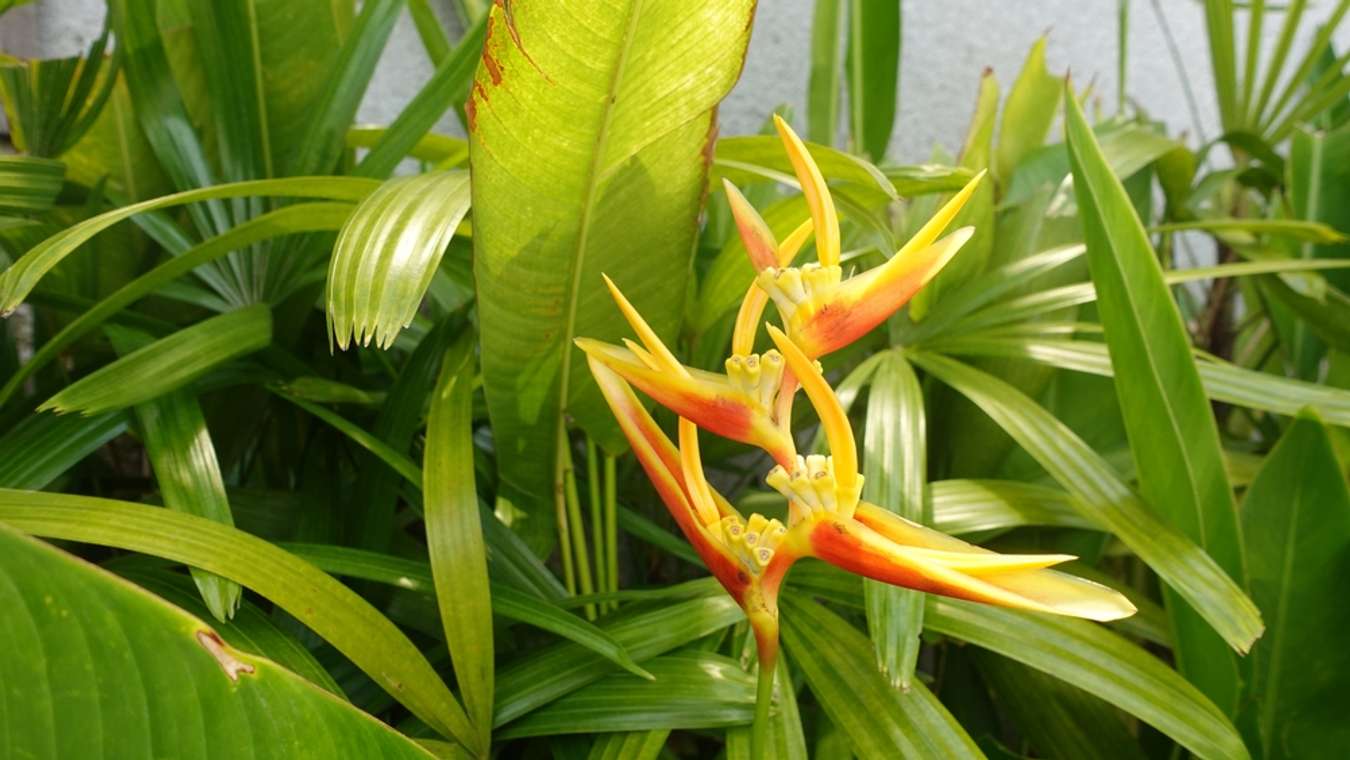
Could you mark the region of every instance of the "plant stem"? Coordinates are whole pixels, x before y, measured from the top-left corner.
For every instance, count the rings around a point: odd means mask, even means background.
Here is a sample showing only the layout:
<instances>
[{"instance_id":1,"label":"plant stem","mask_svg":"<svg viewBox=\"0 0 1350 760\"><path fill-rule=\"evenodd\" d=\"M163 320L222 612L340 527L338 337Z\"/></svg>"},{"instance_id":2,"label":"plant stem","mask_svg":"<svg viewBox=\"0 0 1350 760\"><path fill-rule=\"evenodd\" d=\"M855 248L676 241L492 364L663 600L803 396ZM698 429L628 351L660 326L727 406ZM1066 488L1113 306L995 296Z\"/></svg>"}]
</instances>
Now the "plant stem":
<instances>
[{"instance_id":1,"label":"plant stem","mask_svg":"<svg viewBox=\"0 0 1350 760\"><path fill-rule=\"evenodd\" d=\"M751 757L755 760L769 760L772 756L770 749L770 711L772 702L775 668L774 663L761 660L758 664L757 672L757 695L751 742Z\"/></svg>"},{"instance_id":2,"label":"plant stem","mask_svg":"<svg viewBox=\"0 0 1350 760\"><path fill-rule=\"evenodd\" d=\"M617 523L617 497L616 458L607 454L604 458L604 513L608 570L607 577L609 585L607 591L618 592ZM609 602L610 609L618 609L618 601Z\"/></svg>"},{"instance_id":3,"label":"plant stem","mask_svg":"<svg viewBox=\"0 0 1350 760\"><path fill-rule=\"evenodd\" d=\"M564 425L560 422L558 433L558 452L555 464L554 493L555 499L555 514L557 525L560 555L564 578L564 585L570 595L575 595L577 591L573 563L566 499L565 485L567 466L563 463L568 449L568 441Z\"/></svg>"},{"instance_id":4,"label":"plant stem","mask_svg":"<svg viewBox=\"0 0 1350 760\"><path fill-rule=\"evenodd\" d=\"M564 438L562 452L563 473L566 493L567 518L575 556L575 567L578 580L580 593L587 595L594 592L590 567L591 559L587 545L576 480L571 454L570 446ZM588 620L594 620L596 616L596 606L592 603L585 605L585 613Z\"/></svg>"},{"instance_id":5,"label":"plant stem","mask_svg":"<svg viewBox=\"0 0 1350 760\"><path fill-rule=\"evenodd\" d=\"M598 472L599 468L597 448L593 439L588 435L586 439L586 464L592 541L595 559L595 587L598 592L608 591L607 568L607 546L604 540L604 528L602 516L601 489Z\"/></svg>"}]
</instances>

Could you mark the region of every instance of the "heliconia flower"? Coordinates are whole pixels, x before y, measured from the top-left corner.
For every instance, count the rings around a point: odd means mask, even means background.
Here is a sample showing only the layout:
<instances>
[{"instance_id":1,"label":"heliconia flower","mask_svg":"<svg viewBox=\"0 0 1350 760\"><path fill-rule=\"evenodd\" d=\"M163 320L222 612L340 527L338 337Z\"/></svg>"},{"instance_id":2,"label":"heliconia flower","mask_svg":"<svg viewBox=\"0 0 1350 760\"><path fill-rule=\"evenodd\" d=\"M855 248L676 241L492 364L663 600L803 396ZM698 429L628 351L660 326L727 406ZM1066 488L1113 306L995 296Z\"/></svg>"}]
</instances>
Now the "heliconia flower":
<instances>
[{"instance_id":1,"label":"heliconia flower","mask_svg":"<svg viewBox=\"0 0 1350 760\"><path fill-rule=\"evenodd\" d=\"M685 418L680 420L680 446L677 450L635 396L627 381L594 353L587 358L594 377L642 467L684 535L719 582L746 613L754 631L761 660L771 673L777 649L777 595L784 574L797 558L782 546L788 529L779 522L756 514L745 520L705 481L697 440L698 427Z\"/></svg>"},{"instance_id":2,"label":"heliconia flower","mask_svg":"<svg viewBox=\"0 0 1350 760\"><path fill-rule=\"evenodd\" d=\"M717 374L685 366L679 362L607 276L606 281L617 304L641 341L641 345L629 341L626 348L585 338L577 339L576 343L591 359L602 363L659 403L700 427L727 438L760 447L780 462L791 462L795 456L795 446L785 426L779 423L774 414L782 384L784 364L780 353L771 350L760 354L733 355L725 362L727 374Z\"/></svg>"},{"instance_id":3,"label":"heliconia flower","mask_svg":"<svg viewBox=\"0 0 1350 760\"><path fill-rule=\"evenodd\" d=\"M727 196L743 242L758 274L754 284L775 302L789 336L811 358L819 358L858 339L900 309L949 262L973 234L973 228L960 228L943 239L938 238L968 201L984 175L982 171L961 189L885 264L845 279L839 261L840 242L838 220L828 186L804 144L781 118L775 122L809 206L816 238L817 261L793 268L791 261L804 238L785 256L779 255L787 246L777 247L766 224L740 193L728 184ZM739 351L752 342L763 301L748 295L738 318L734 344Z\"/></svg>"},{"instance_id":4,"label":"heliconia flower","mask_svg":"<svg viewBox=\"0 0 1350 760\"><path fill-rule=\"evenodd\" d=\"M794 555L815 557L853 573L891 584L977 602L1104 621L1130 616L1136 609L1125 597L1106 587L1046 568L1075 558L1069 555L1002 555L907 521L877 506L861 502L862 477L857 471L856 443L845 412L817 367L783 332L770 325L769 333L817 412L832 455L799 457L790 470L780 464L770 472L765 481L789 500L792 520L782 546Z\"/></svg>"}]
</instances>

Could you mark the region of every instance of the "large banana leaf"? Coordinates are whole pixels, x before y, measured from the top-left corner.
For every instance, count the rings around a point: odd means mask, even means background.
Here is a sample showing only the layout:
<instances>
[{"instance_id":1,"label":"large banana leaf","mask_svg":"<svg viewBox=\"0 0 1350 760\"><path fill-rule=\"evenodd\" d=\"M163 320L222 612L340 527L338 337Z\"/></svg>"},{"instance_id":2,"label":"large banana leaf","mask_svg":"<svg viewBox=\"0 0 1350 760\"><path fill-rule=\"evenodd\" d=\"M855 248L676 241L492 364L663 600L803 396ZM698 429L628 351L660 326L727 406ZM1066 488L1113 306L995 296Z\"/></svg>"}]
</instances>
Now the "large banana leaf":
<instances>
[{"instance_id":1,"label":"large banana leaf","mask_svg":"<svg viewBox=\"0 0 1350 760\"><path fill-rule=\"evenodd\" d=\"M1099 312L1117 381L1114 385L1136 466L1139 488L1150 506L1207 552L1241 586L1246 578L1236 507L1222 458L1217 427L1193 359L1188 334L1165 282L1159 262L1124 187L1114 176L1070 87L1066 87L1066 137L1091 273L1097 291ZM1238 662L1213 629L1179 597L1168 596L1176 637L1176 654L1182 671L1228 714L1237 708Z\"/></svg>"},{"instance_id":2,"label":"large banana leaf","mask_svg":"<svg viewBox=\"0 0 1350 760\"><path fill-rule=\"evenodd\" d=\"M330 758L429 758L433 756L387 726L272 661L233 649L202 621L121 579L0 525L0 604L6 612L0 620L0 690L7 707L0 715L0 741L10 757L136 757L269 756L294 753Z\"/></svg>"},{"instance_id":3,"label":"large banana leaf","mask_svg":"<svg viewBox=\"0 0 1350 760\"><path fill-rule=\"evenodd\" d=\"M540 547L552 541L549 512L559 471L557 453L564 412L573 416L610 450L621 444L618 432L571 341L580 335L616 340L625 333L599 275L608 273L661 335L671 336L682 311L718 104L736 80L744 58L753 0L627 0L612 4L567 0L559 2L493 5L482 60L467 107L475 216L475 264L486 389L504 495L530 515L521 528Z\"/></svg>"}]
</instances>

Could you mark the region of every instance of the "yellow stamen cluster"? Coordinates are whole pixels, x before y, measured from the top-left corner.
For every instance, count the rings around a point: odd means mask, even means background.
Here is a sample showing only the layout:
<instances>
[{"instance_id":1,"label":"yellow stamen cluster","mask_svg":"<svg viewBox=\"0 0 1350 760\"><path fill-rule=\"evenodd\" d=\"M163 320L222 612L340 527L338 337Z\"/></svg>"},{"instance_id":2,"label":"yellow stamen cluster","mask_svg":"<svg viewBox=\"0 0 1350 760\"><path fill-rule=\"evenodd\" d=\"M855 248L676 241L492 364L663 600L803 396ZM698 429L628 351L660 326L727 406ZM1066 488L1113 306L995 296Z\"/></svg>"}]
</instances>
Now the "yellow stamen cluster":
<instances>
[{"instance_id":1,"label":"yellow stamen cluster","mask_svg":"<svg viewBox=\"0 0 1350 760\"><path fill-rule=\"evenodd\" d=\"M759 575L773 558L776 548L788 531L777 519L767 519L763 515L756 513L751 515L747 523L737 516L726 516L718 524L723 542L741 562L752 575Z\"/></svg>"},{"instance_id":2,"label":"yellow stamen cluster","mask_svg":"<svg viewBox=\"0 0 1350 760\"><path fill-rule=\"evenodd\" d=\"M785 365L782 355L777 351L772 349L761 354L736 354L727 359L725 363L728 378L732 385L754 399L765 409L771 409L781 386Z\"/></svg>"},{"instance_id":3,"label":"yellow stamen cluster","mask_svg":"<svg viewBox=\"0 0 1350 760\"><path fill-rule=\"evenodd\" d=\"M842 280L842 268L837 265L823 265L813 262L797 267L769 267L760 271L755 283L770 296L784 316L790 316L805 301L829 299Z\"/></svg>"},{"instance_id":4,"label":"yellow stamen cluster","mask_svg":"<svg viewBox=\"0 0 1350 760\"><path fill-rule=\"evenodd\" d=\"M795 506L803 511L803 518L817 513L841 514L846 517L851 517L860 498L863 480L861 476L854 477L854 485L846 489L839 485L836 476L833 457L820 455L799 456L790 474L782 465L775 466L766 477L766 483L785 497Z\"/></svg>"}]
</instances>

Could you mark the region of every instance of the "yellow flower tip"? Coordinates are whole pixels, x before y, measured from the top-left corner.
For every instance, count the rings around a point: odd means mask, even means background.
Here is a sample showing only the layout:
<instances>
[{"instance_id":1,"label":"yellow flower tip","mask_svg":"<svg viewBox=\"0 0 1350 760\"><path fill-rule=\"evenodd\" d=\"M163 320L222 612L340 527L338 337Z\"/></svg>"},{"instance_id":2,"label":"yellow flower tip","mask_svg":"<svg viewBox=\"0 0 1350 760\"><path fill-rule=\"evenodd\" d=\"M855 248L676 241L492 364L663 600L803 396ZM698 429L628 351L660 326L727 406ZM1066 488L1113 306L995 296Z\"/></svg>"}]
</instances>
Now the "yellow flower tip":
<instances>
[{"instance_id":1,"label":"yellow flower tip","mask_svg":"<svg viewBox=\"0 0 1350 760\"><path fill-rule=\"evenodd\" d=\"M786 267L790 265L803 245L809 240L814 231L814 220L808 217L780 243L777 254L777 266Z\"/></svg>"},{"instance_id":2,"label":"yellow flower tip","mask_svg":"<svg viewBox=\"0 0 1350 760\"><path fill-rule=\"evenodd\" d=\"M680 417L678 430L681 467L685 485L696 514L704 526L710 526L719 522L721 516L714 502L704 475L698 441L698 426L687 419Z\"/></svg>"},{"instance_id":3,"label":"yellow flower tip","mask_svg":"<svg viewBox=\"0 0 1350 760\"><path fill-rule=\"evenodd\" d=\"M724 179L723 183L727 199L741 238L751 262L757 270L774 266L778 259L778 244L771 230L760 215L730 180Z\"/></svg>"},{"instance_id":4,"label":"yellow flower tip","mask_svg":"<svg viewBox=\"0 0 1350 760\"><path fill-rule=\"evenodd\" d=\"M666 370L685 377L688 373L682 365L669 350L637 310L627 299L607 274L601 274L621 312L650 354Z\"/></svg>"},{"instance_id":5,"label":"yellow flower tip","mask_svg":"<svg viewBox=\"0 0 1350 760\"><path fill-rule=\"evenodd\" d=\"M846 414L818 366L780 329L770 323L766 328L787 363L788 368L806 393L820 420L828 441L834 465L836 483L840 492L852 493L859 489L860 477L857 467L856 442ZM853 505L848 505L846 510L850 515Z\"/></svg>"},{"instance_id":6,"label":"yellow flower tip","mask_svg":"<svg viewBox=\"0 0 1350 760\"><path fill-rule=\"evenodd\" d=\"M840 234L838 217L828 186L816 163L805 145L784 119L775 114L775 125L800 184L812 216L817 237L817 252L820 263L825 266L838 265L840 254Z\"/></svg>"},{"instance_id":7,"label":"yellow flower tip","mask_svg":"<svg viewBox=\"0 0 1350 760\"><path fill-rule=\"evenodd\" d=\"M940 273L955 256L974 235L975 230L974 226L967 226L958 229L929 248L935 249L933 258L919 284L921 288L929 282Z\"/></svg>"}]
</instances>

